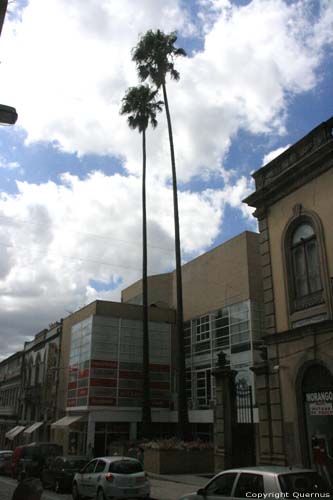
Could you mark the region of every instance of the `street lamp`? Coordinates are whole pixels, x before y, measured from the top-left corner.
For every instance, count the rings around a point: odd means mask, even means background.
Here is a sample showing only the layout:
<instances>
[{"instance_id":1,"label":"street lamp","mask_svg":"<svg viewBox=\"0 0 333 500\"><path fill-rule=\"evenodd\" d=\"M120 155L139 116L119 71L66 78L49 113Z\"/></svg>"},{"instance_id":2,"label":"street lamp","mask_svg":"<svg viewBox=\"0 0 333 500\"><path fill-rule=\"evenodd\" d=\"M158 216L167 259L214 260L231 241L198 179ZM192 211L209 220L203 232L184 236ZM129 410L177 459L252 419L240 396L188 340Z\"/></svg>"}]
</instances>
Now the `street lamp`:
<instances>
[{"instance_id":1,"label":"street lamp","mask_svg":"<svg viewBox=\"0 0 333 500\"><path fill-rule=\"evenodd\" d=\"M7 105L0 104L0 124L7 124L11 125L15 124L18 117L17 113L15 108Z\"/></svg>"}]
</instances>

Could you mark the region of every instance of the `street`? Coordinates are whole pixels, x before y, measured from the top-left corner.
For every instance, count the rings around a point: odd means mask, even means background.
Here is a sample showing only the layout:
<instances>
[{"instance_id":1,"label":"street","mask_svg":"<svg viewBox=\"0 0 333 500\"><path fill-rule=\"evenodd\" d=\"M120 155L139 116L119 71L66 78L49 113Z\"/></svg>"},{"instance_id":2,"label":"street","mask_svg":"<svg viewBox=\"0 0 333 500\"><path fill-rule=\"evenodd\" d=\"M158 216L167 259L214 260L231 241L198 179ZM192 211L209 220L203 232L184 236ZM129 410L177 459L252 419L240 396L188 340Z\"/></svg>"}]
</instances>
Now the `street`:
<instances>
[{"instance_id":1,"label":"street","mask_svg":"<svg viewBox=\"0 0 333 500\"><path fill-rule=\"evenodd\" d=\"M196 485L163 480L151 479L152 490L151 491L151 499L164 500L176 500L181 496L187 493L197 490L199 486L194 486ZM17 481L10 478L1 476L0 479L0 500L11 500L15 488L17 484ZM42 500L72 500L71 494L57 494L51 491L45 490L42 496ZM203 485L205 482L203 479Z\"/></svg>"}]
</instances>

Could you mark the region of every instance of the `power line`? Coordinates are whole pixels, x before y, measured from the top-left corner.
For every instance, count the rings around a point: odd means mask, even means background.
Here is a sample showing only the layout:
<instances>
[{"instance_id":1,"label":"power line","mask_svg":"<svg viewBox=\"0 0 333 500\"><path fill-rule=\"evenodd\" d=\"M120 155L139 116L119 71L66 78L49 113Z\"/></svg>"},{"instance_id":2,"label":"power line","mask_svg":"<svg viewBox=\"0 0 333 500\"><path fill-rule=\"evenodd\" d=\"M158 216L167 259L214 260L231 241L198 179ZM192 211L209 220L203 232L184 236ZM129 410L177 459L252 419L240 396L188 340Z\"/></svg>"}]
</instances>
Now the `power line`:
<instances>
[{"instance_id":1,"label":"power line","mask_svg":"<svg viewBox=\"0 0 333 500\"><path fill-rule=\"evenodd\" d=\"M113 237L100 235L93 233L86 232L63 228L56 228L57 231L63 232L67 232L82 235L88 236L92 238L100 239L105 240L116 241L127 244L136 246L142 243L139 241L131 241ZM14 219L16 218L0 215L0 219L13 224L14 226L14 223L32 225L40 226L50 228L48 229L52 229L55 227L45 223L35 222L26 220ZM148 247L156 249L161 250L168 253L174 253L174 249L162 247L155 245L148 244Z\"/></svg>"},{"instance_id":2,"label":"power line","mask_svg":"<svg viewBox=\"0 0 333 500\"><path fill-rule=\"evenodd\" d=\"M75 260L103 266L119 268L124 268L122 269L137 271L141 271L141 268L137 268L108 262L104 262L91 259L86 259L78 257L62 256L61 259L64 260ZM0 246L8 248L13 248L26 250L27 248L29 251L29 247L21 245L4 244L0 242ZM59 257L59 255L52 252L37 250L37 253L48 256ZM149 271L152 273L160 273L161 271L157 271Z\"/></svg>"}]
</instances>

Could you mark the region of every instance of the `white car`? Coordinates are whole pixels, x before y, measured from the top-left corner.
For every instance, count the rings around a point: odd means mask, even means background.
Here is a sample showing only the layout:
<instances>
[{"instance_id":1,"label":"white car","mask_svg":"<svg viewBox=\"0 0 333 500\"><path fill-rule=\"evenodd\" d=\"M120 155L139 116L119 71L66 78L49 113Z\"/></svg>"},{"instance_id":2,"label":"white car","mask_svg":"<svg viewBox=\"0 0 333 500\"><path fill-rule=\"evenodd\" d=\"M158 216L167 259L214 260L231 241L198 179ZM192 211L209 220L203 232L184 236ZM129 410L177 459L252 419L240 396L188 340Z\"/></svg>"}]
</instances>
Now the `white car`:
<instances>
[{"instance_id":1,"label":"white car","mask_svg":"<svg viewBox=\"0 0 333 500\"><path fill-rule=\"evenodd\" d=\"M93 498L99 500L108 500L112 498L126 499L127 498L149 498L150 494L150 484L140 462L134 458L116 456L106 457L96 458L91 461L79 472L75 474L72 487L72 495L74 500L80 500L84 498Z\"/></svg>"},{"instance_id":2,"label":"white car","mask_svg":"<svg viewBox=\"0 0 333 500\"><path fill-rule=\"evenodd\" d=\"M243 468L227 470L220 473L210 480L206 486L193 493L182 496L179 500L230 500L243 499L262 500L318 498L322 499L332 499L332 491L326 481L313 470L274 466L257 466L250 468Z\"/></svg>"}]
</instances>

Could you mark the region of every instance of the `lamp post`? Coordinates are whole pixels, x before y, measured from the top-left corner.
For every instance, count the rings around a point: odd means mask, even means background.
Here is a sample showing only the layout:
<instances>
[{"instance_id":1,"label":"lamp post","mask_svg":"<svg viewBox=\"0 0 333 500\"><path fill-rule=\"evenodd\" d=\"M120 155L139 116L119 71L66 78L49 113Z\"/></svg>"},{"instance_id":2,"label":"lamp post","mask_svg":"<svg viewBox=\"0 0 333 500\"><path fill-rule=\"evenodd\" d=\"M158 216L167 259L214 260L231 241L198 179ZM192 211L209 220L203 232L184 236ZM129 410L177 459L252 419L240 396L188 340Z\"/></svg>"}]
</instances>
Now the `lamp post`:
<instances>
[{"instance_id":1,"label":"lamp post","mask_svg":"<svg viewBox=\"0 0 333 500\"><path fill-rule=\"evenodd\" d=\"M11 125L15 124L18 117L16 110L16 109L10 106L0 104L0 124L6 124ZM8 0L0 0L0 34L1 36L2 29L4 22L8 4Z\"/></svg>"}]
</instances>

